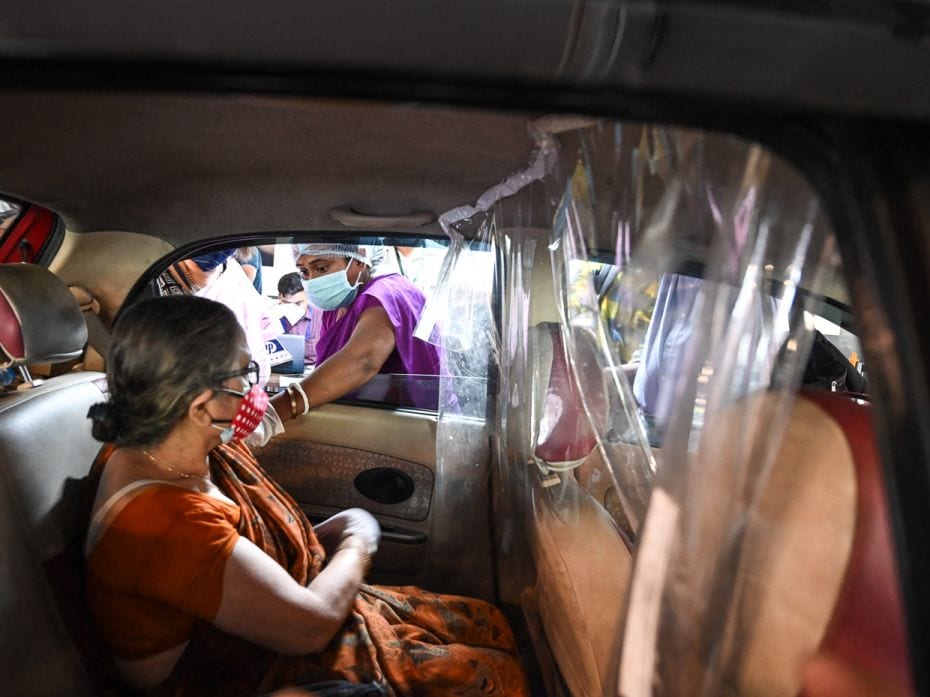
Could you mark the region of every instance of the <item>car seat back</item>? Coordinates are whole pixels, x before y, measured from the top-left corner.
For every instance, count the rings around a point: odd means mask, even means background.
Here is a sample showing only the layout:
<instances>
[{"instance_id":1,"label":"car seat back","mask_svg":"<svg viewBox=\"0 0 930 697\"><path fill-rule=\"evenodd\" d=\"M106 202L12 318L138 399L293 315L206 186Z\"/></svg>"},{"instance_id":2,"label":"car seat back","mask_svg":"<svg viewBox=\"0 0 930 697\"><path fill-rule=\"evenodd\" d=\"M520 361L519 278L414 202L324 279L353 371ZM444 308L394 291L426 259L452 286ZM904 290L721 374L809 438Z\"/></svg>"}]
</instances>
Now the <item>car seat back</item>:
<instances>
[{"instance_id":1,"label":"car seat back","mask_svg":"<svg viewBox=\"0 0 930 697\"><path fill-rule=\"evenodd\" d=\"M883 694L904 696L916 694L911 677L903 600L898 580L893 538L883 473L875 442L870 405L864 401L836 394L808 392L805 396L824 411L843 429L854 455L857 481L856 521L851 552L840 592L819 651L865 675L883 686ZM814 690L807 690L804 697L820 697Z\"/></svg>"},{"instance_id":2,"label":"car seat back","mask_svg":"<svg viewBox=\"0 0 930 697\"><path fill-rule=\"evenodd\" d=\"M786 424L758 498L744 520L735 523L745 525L740 572L739 611L729 618L734 637L740 637L726 685L736 694L757 697L795 697L801 685L800 667L822 640L839 591L852 546L855 523L856 481L855 458L843 429L809 399L799 396L791 400ZM787 401L780 392L761 391L746 398L708 420L696 467L708 492L716 492L721 520L711 525L728 526L736 521L722 518L730 509L725 500L734 495L729 468L722 463L732 462L734 448L747 444L742 456L763 457L753 449L768 442L768 430ZM746 434L746 413L759 428L756 434ZM719 511L709 510L705 519L712 519ZM713 533L708 539L726 539Z\"/></svg>"},{"instance_id":3,"label":"car seat back","mask_svg":"<svg viewBox=\"0 0 930 697\"><path fill-rule=\"evenodd\" d=\"M864 666L891 686L907 685L907 651L891 541L868 403L841 394L804 391L795 396L776 391L759 391L708 417L690 477L701 492L690 491L680 538L672 543L680 551L671 561L685 558L710 570L723 553L730 557L727 573L707 576L711 585L682 568L669 568L669 578L687 579L687 585L668 595L661 613L680 622L678 629L659 630L657 665L675 666L675 674L658 677L675 683L669 694L695 694L696 684L714 685L714 693L752 697L796 697L804 685L805 666L822 652L836 653L857 669ZM735 517L731 504L740 467L734 457L769 457L773 457L750 507ZM632 690L626 679L642 672L643 623L637 621L637 608L630 607L620 668L621 684ZM638 556L668 555L669 541L648 536L655 495ZM788 404L784 428L771 451L770 430ZM719 540L739 541L739 552L719 549ZM646 592L656 593L647 568L644 576Z\"/></svg>"},{"instance_id":4,"label":"car seat back","mask_svg":"<svg viewBox=\"0 0 930 697\"><path fill-rule=\"evenodd\" d=\"M622 616L632 563L631 553L612 517L575 478L575 469L602 458L591 422L584 410L580 389L590 390L586 397L597 412L595 419L606 412L606 401L600 387L600 372L595 370L579 385L567 360L557 323L543 322L531 328L529 353L531 357L533 409L528 460L536 464L540 476L533 476L533 513L530 540L537 578L531 599L523 599L537 614L547 648L569 693L578 697L605 693L614 641Z\"/></svg>"},{"instance_id":5,"label":"car seat back","mask_svg":"<svg viewBox=\"0 0 930 697\"><path fill-rule=\"evenodd\" d=\"M62 614L62 592L76 594L75 602L81 602L79 565L61 563L73 540L81 535L85 504L81 484L100 445L92 438L86 414L91 405L105 398L105 382L101 373L72 373L49 379L40 385L0 395L0 547L5 553L5 563L0 566L0 595L7 600L0 607L0 679L5 693L29 696L94 694L95 690L73 640L71 627ZM86 341L86 326L79 307L64 283L42 267L19 264L4 264L0 266L0 359L8 365L64 361L80 355Z\"/></svg>"}]
</instances>

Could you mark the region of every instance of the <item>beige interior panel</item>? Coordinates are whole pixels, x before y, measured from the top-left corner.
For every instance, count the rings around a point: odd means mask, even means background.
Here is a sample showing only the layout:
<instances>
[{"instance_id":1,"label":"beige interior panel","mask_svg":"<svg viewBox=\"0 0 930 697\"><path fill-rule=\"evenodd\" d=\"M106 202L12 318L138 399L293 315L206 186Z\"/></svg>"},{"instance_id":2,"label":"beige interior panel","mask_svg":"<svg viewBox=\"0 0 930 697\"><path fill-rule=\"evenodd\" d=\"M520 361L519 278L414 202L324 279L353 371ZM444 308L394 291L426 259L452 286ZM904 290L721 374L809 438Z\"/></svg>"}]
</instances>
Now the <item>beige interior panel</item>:
<instances>
[{"instance_id":1,"label":"beige interior panel","mask_svg":"<svg viewBox=\"0 0 930 697\"><path fill-rule=\"evenodd\" d=\"M742 616L755 619L751 626L744 627L745 637L739 682L742 694L763 697L793 697L799 686L798 666L800 659L813 653L823 637L844 577L854 535L857 488L853 456L841 427L813 403L798 399L783 443L763 495L750 520L747 547L751 553L746 565L752 570L746 575L747 607Z\"/></svg>"},{"instance_id":2,"label":"beige interior panel","mask_svg":"<svg viewBox=\"0 0 930 697\"><path fill-rule=\"evenodd\" d=\"M311 413L288 423L286 432L267 445L267 455L259 455L263 465L300 502L311 516L322 517L354 504L372 512L381 522L385 537L375 561L374 582L419 585L430 590L493 599L490 528L487 495L489 460L487 429L482 420L457 418L440 427L436 414L333 404L313 409ZM360 472L373 467L392 467L408 474L417 486L412 500L400 506L375 503L355 493L354 481ZM414 544L398 541L398 535L404 536L420 532L425 542ZM443 449L437 453L437 429L445 434Z\"/></svg>"},{"instance_id":3,"label":"beige interior panel","mask_svg":"<svg viewBox=\"0 0 930 697\"><path fill-rule=\"evenodd\" d=\"M525 229L519 234L535 238L535 245L532 275L530 279L530 315L528 319L529 326L535 326L545 322L560 322L560 316L553 284L550 255L550 251L548 247L551 231L546 229Z\"/></svg>"},{"instance_id":4,"label":"beige interior panel","mask_svg":"<svg viewBox=\"0 0 930 697\"><path fill-rule=\"evenodd\" d=\"M568 475L563 484L572 500L569 517L561 516L547 499L547 492L541 489L536 492L533 544L537 571L536 602L548 645L571 694L579 697L604 694L604 686L609 683L612 654L622 618L632 569L632 556L608 514Z\"/></svg>"},{"instance_id":5,"label":"beige interior panel","mask_svg":"<svg viewBox=\"0 0 930 697\"><path fill-rule=\"evenodd\" d=\"M424 465L433 468L436 462L436 436L437 418L435 414L334 404L328 404L314 409L307 415L288 422L285 433L277 438L302 440L370 451Z\"/></svg>"},{"instance_id":6,"label":"beige interior panel","mask_svg":"<svg viewBox=\"0 0 930 697\"><path fill-rule=\"evenodd\" d=\"M528 163L535 145L526 128L533 118L527 115L373 102L232 94L85 93L41 94L34 91L0 94L0 132L20 136L4 139L0 171L0 192L54 209L74 231L99 231L117 228L157 235L178 245L192 240L262 230L289 231L346 229L331 218L330 209L348 207L361 214L400 216L423 210L436 214L476 200L485 190ZM409 230L443 236L437 221Z\"/></svg>"},{"instance_id":7,"label":"beige interior panel","mask_svg":"<svg viewBox=\"0 0 930 697\"><path fill-rule=\"evenodd\" d=\"M101 305L99 315L105 326L110 326L118 310L132 286L146 269L157 260L172 250L172 246L163 240L147 235L125 232L74 233L69 231L65 233L64 241L49 268L67 284L81 286Z\"/></svg>"}]
</instances>

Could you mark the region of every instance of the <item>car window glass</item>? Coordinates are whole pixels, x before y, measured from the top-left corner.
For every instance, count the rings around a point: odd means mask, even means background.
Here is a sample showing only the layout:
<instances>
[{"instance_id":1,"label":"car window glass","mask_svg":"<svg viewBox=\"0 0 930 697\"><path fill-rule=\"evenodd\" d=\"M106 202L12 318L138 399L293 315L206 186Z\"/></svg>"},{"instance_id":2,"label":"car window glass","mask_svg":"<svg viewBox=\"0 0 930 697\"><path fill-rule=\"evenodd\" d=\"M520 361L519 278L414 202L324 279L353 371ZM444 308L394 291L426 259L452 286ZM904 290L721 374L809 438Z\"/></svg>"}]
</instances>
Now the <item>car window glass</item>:
<instances>
[{"instance_id":1,"label":"car window glass","mask_svg":"<svg viewBox=\"0 0 930 697\"><path fill-rule=\"evenodd\" d=\"M295 257L295 244L290 240L276 239L244 247L202 250L166 266L150 283L150 293L160 295L191 293L223 302L233 309L245 330L252 354L262 368L262 380L269 392L279 391L302 375L312 373L317 363L316 346L328 325L342 319L345 310L326 310L315 305L306 292L309 279L301 277ZM413 286L414 301L427 306L450 302L458 306L458 314L471 312L466 305L476 301L486 306L490 302L494 260L491 250L473 249L473 265L467 279L468 293L434 297L449 245L444 241L403 238L395 241L385 237L358 239L366 256L374 261L370 270L371 280L400 275ZM416 372L405 370L399 361L390 358L384 369L367 383L343 396L342 401L353 404L437 410L439 406L439 370ZM483 415L487 389L487 373L461 375L459 389L466 389L470 395L480 395L481 406L471 405L472 411ZM418 323L414 321L396 329L411 338ZM330 261L319 266L329 277L333 271ZM439 335L433 335L426 343L437 345ZM339 240L349 245L356 242Z\"/></svg>"},{"instance_id":2,"label":"car window glass","mask_svg":"<svg viewBox=\"0 0 930 697\"><path fill-rule=\"evenodd\" d=\"M64 226L58 216L51 211L35 204L28 204L0 199L0 263L31 263L47 266L55 254L64 236Z\"/></svg>"},{"instance_id":3,"label":"car window glass","mask_svg":"<svg viewBox=\"0 0 930 697\"><path fill-rule=\"evenodd\" d=\"M21 206L17 203L0 199L0 238L10 228L21 210Z\"/></svg>"}]
</instances>

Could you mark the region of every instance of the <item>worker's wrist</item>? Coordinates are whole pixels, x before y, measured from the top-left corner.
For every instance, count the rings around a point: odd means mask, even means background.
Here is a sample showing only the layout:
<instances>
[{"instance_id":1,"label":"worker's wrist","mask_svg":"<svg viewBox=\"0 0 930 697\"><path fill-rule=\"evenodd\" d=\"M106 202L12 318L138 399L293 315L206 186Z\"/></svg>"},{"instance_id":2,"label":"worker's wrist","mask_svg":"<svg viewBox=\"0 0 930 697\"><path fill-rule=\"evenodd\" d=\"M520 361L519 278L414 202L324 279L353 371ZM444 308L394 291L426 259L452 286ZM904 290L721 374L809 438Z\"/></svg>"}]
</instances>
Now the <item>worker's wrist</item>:
<instances>
[{"instance_id":1,"label":"worker's wrist","mask_svg":"<svg viewBox=\"0 0 930 697\"><path fill-rule=\"evenodd\" d=\"M299 382L294 382L287 386L286 391L288 395L291 409L291 418L308 414L310 409L310 398L307 392Z\"/></svg>"}]
</instances>

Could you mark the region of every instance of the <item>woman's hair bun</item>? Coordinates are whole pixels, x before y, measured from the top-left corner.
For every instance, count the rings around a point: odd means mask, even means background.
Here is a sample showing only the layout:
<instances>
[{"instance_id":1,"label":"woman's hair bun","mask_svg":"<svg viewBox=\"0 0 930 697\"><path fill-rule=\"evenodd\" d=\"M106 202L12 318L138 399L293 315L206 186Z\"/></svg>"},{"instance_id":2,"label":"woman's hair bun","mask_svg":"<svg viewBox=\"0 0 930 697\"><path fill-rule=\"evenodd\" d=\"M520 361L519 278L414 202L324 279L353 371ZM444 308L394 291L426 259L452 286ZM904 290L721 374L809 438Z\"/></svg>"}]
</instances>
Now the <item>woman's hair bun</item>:
<instances>
[{"instance_id":1,"label":"woman's hair bun","mask_svg":"<svg viewBox=\"0 0 930 697\"><path fill-rule=\"evenodd\" d=\"M116 410L113 405L107 402L101 402L91 406L86 417L92 420L92 434L94 438L102 442L111 442L116 440L119 431Z\"/></svg>"}]
</instances>

